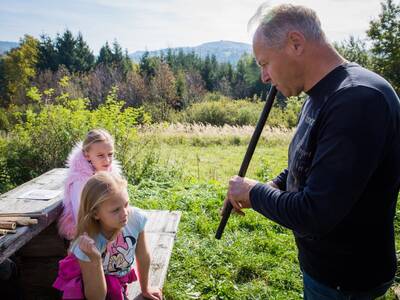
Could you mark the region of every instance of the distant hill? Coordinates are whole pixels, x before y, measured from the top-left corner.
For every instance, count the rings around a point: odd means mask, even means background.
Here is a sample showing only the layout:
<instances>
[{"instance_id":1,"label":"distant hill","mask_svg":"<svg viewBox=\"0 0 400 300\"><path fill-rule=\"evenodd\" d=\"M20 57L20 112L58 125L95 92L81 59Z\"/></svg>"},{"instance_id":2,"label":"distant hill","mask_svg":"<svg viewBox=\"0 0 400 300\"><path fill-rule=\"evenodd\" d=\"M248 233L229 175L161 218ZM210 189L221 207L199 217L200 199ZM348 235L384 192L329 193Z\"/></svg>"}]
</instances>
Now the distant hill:
<instances>
[{"instance_id":1,"label":"distant hill","mask_svg":"<svg viewBox=\"0 0 400 300\"><path fill-rule=\"evenodd\" d=\"M19 43L15 42L4 41L0 41L0 55L1 55L9 50L13 48L18 47Z\"/></svg>"},{"instance_id":2,"label":"distant hill","mask_svg":"<svg viewBox=\"0 0 400 300\"><path fill-rule=\"evenodd\" d=\"M207 55L215 55L218 62L229 62L233 65L235 65L241 56L245 53L252 53L252 48L250 44L243 43L230 41L218 41L205 43L195 47L185 47L171 48L172 51L177 52L181 50L185 53L189 53L193 51L198 55L204 59ZM137 51L128 55L134 61L138 62L142 56L146 51ZM153 51L149 51L149 56L160 56L162 52L166 54L168 50L168 48L162 49Z\"/></svg>"}]
</instances>

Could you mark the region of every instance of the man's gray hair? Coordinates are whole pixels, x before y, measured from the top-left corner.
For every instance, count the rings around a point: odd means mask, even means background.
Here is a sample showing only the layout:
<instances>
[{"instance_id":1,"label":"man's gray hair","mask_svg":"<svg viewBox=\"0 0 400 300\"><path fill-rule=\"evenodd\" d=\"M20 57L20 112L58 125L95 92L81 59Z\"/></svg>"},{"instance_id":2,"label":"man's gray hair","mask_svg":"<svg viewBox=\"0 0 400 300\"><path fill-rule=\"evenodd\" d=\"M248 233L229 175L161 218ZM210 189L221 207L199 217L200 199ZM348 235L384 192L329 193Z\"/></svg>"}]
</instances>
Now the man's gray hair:
<instances>
[{"instance_id":1,"label":"man's gray hair","mask_svg":"<svg viewBox=\"0 0 400 300\"><path fill-rule=\"evenodd\" d=\"M300 5L283 4L270 8L265 2L257 10L254 16L250 20L248 24L249 30L255 27L261 29L267 43L271 47L282 47L286 40L287 34L291 31L297 31L302 33L307 40L325 42L326 38L321 26L320 21L314 10Z\"/></svg>"}]
</instances>

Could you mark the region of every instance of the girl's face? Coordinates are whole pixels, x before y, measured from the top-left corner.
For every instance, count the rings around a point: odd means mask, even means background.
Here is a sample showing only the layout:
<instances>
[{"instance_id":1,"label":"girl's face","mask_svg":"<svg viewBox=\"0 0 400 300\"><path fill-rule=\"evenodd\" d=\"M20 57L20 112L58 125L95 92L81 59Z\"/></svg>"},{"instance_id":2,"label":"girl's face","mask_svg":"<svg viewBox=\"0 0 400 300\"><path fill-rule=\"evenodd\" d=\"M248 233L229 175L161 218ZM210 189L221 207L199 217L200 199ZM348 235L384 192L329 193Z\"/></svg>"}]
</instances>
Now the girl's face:
<instances>
[{"instance_id":1,"label":"girl's face","mask_svg":"<svg viewBox=\"0 0 400 300\"><path fill-rule=\"evenodd\" d=\"M128 200L129 202L128 194L126 188L124 190L114 195L99 206L95 215L95 219L100 222L102 232L108 238L115 232L119 230L127 224L128 218Z\"/></svg>"},{"instance_id":2,"label":"girl's face","mask_svg":"<svg viewBox=\"0 0 400 300\"><path fill-rule=\"evenodd\" d=\"M88 151L85 152L85 156L88 161L90 161L94 168L96 172L103 171L109 171L110 169L113 157L114 148L112 144L108 142L98 142L91 145Z\"/></svg>"}]
</instances>

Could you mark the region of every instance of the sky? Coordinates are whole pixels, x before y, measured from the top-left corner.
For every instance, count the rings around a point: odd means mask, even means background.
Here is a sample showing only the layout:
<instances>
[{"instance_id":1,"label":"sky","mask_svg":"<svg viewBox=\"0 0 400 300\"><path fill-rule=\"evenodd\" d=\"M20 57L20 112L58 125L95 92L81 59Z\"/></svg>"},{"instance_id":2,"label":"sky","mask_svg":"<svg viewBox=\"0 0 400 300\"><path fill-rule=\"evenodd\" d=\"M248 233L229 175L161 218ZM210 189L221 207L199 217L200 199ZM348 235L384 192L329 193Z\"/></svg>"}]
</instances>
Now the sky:
<instances>
[{"instance_id":1,"label":"sky","mask_svg":"<svg viewBox=\"0 0 400 300\"><path fill-rule=\"evenodd\" d=\"M130 53L139 50L154 50L171 47L196 46L206 42L224 40L251 43L251 36L247 30L247 23L258 7L265 1L245 0L197 0L191 1L177 0L20 0L0 0L0 41L18 41L25 34L29 34L39 38L41 34L46 34L53 38L59 33L63 33L68 27L75 35L80 32L96 55L100 48L106 41L113 42L115 38L120 45ZM267 3L272 5L283 3L302 4L314 9L320 18L324 31L330 41L342 41L352 36L363 38L371 20L376 19L381 11L380 0L295 0L289 1L271 0Z\"/></svg>"}]
</instances>

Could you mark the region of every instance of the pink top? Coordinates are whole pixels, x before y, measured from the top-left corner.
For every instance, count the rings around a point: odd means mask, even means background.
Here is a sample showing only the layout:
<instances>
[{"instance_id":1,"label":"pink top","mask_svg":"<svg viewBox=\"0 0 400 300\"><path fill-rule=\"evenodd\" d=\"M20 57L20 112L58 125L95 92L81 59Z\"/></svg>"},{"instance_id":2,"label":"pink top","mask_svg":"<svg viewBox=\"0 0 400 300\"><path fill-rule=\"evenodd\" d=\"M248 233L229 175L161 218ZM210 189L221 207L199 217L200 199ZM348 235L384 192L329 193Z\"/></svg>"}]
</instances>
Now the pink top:
<instances>
[{"instance_id":1,"label":"pink top","mask_svg":"<svg viewBox=\"0 0 400 300\"><path fill-rule=\"evenodd\" d=\"M79 142L72 150L68 157L66 164L68 168L68 173L64 188L63 211L58 221L59 234L66 239L71 240L75 237L78 213L80 204L80 197L82 189L87 181L95 172L93 167L84 156L82 149L82 142ZM118 161L114 159L110 167L109 171L121 175L121 169Z\"/></svg>"}]
</instances>

